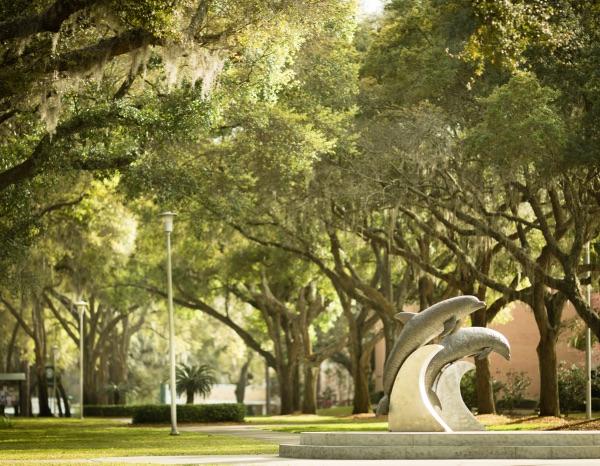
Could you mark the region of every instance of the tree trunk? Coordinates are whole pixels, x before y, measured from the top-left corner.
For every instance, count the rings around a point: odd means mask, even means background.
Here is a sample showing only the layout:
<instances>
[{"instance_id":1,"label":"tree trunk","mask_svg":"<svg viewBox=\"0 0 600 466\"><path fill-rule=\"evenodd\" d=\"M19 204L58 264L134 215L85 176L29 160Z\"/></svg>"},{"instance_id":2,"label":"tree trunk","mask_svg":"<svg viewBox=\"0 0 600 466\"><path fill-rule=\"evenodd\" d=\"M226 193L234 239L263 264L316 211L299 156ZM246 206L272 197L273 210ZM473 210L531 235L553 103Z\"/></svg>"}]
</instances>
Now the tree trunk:
<instances>
[{"instance_id":1,"label":"tree trunk","mask_svg":"<svg viewBox=\"0 0 600 466\"><path fill-rule=\"evenodd\" d=\"M354 394L352 414L368 413L371 412L368 378L367 374L358 363L353 369Z\"/></svg>"},{"instance_id":2,"label":"tree trunk","mask_svg":"<svg viewBox=\"0 0 600 466\"><path fill-rule=\"evenodd\" d=\"M354 385L353 407L352 414L368 413L371 412L369 391L368 376L366 368L362 363L362 334L359 328L355 325L354 329L350 328L350 349L351 373Z\"/></svg>"},{"instance_id":3,"label":"tree trunk","mask_svg":"<svg viewBox=\"0 0 600 466\"><path fill-rule=\"evenodd\" d=\"M475 359L476 373L476 394L477 398L478 414L492 414L496 413L493 391L492 379L490 369L489 359L487 357L484 359Z\"/></svg>"},{"instance_id":4,"label":"tree trunk","mask_svg":"<svg viewBox=\"0 0 600 466\"><path fill-rule=\"evenodd\" d=\"M57 386L60 397L62 400L64 407L64 413L65 417L70 418L71 416L70 405L68 397L61 380L60 378L57 383Z\"/></svg>"},{"instance_id":5,"label":"tree trunk","mask_svg":"<svg viewBox=\"0 0 600 466\"><path fill-rule=\"evenodd\" d=\"M251 357L249 357L241 367L240 374L236 386L235 390L236 402L240 404L244 404L245 393L246 387L248 383L248 374L249 366L251 362Z\"/></svg>"},{"instance_id":6,"label":"tree trunk","mask_svg":"<svg viewBox=\"0 0 600 466\"><path fill-rule=\"evenodd\" d=\"M294 364L292 371L292 384L293 406L293 412L299 412L301 409L301 390L300 375L300 371L299 364Z\"/></svg>"},{"instance_id":7,"label":"tree trunk","mask_svg":"<svg viewBox=\"0 0 600 466\"><path fill-rule=\"evenodd\" d=\"M39 417L51 417L52 413L49 406L48 392L48 388L46 378L45 367L43 363L41 365L36 363L36 373L38 393L39 409Z\"/></svg>"},{"instance_id":8,"label":"tree trunk","mask_svg":"<svg viewBox=\"0 0 600 466\"><path fill-rule=\"evenodd\" d=\"M540 416L560 416L560 411L558 389L557 360L556 348L557 336L556 332L548 331L541 336L537 347L537 352L539 361L540 383L540 399L539 404L540 412Z\"/></svg>"},{"instance_id":9,"label":"tree trunk","mask_svg":"<svg viewBox=\"0 0 600 466\"><path fill-rule=\"evenodd\" d=\"M475 359L476 373L476 394L478 410L478 414L494 414L496 413L489 359L487 357L483 360ZM487 321L486 310L482 309L477 311L471 315L471 321L473 326L483 327L487 327Z\"/></svg>"},{"instance_id":10,"label":"tree trunk","mask_svg":"<svg viewBox=\"0 0 600 466\"><path fill-rule=\"evenodd\" d=\"M284 415L293 413L293 394L292 385L291 368L287 367L285 368L280 368L277 371L277 376L280 399L281 404L280 409L280 414Z\"/></svg>"},{"instance_id":11,"label":"tree trunk","mask_svg":"<svg viewBox=\"0 0 600 466\"><path fill-rule=\"evenodd\" d=\"M194 402L194 390L186 390L186 404L193 404Z\"/></svg>"},{"instance_id":12,"label":"tree trunk","mask_svg":"<svg viewBox=\"0 0 600 466\"><path fill-rule=\"evenodd\" d=\"M305 364L303 374L304 372L303 398L302 409L302 414L316 414L317 406L317 385L319 366L309 365L311 364Z\"/></svg>"}]
</instances>

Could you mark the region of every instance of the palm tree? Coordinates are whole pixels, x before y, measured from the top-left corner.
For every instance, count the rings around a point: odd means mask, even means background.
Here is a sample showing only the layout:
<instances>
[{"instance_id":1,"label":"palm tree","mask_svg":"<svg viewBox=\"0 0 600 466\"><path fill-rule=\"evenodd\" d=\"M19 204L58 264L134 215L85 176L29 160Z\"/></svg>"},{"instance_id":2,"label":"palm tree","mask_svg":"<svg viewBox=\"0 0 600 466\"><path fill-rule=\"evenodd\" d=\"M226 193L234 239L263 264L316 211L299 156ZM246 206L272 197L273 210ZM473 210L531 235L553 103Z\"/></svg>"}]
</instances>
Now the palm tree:
<instances>
[{"instance_id":1,"label":"palm tree","mask_svg":"<svg viewBox=\"0 0 600 466\"><path fill-rule=\"evenodd\" d=\"M181 363L176 370L176 387L178 395L186 393L186 404L193 404L195 393L199 393L204 398L210 394L212 386L217 382L209 365L189 365Z\"/></svg>"}]
</instances>

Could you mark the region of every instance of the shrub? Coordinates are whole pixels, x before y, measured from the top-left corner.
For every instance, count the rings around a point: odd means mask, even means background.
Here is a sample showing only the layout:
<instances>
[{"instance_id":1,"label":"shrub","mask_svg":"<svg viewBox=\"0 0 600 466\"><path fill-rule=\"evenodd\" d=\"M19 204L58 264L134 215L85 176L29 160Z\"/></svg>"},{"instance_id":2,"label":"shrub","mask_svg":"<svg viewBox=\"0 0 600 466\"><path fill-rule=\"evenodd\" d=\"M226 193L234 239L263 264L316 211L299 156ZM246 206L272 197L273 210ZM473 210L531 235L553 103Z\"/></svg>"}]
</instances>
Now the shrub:
<instances>
[{"instance_id":1,"label":"shrub","mask_svg":"<svg viewBox=\"0 0 600 466\"><path fill-rule=\"evenodd\" d=\"M566 414L572 412L585 410L586 376L584 370L575 365L568 367L564 364L560 363L558 370L559 402L562 411Z\"/></svg>"},{"instance_id":2,"label":"shrub","mask_svg":"<svg viewBox=\"0 0 600 466\"><path fill-rule=\"evenodd\" d=\"M600 411L600 398L592 398L592 410L595 411Z\"/></svg>"},{"instance_id":3,"label":"shrub","mask_svg":"<svg viewBox=\"0 0 600 466\"><path fill-rule=\"evenodd\" d=\"M531 384L531 378L524 372L513 372L511 371L507 373L507 378L506 382L500 385L500 390L502 393L502 397L498 404L511 412L516 408L522 406L525 399L524 396L527 389Z\"/></svg>"},{"instance_id":4,"label":"shrub","mask_svg":"<svg viewBox=\"0 0 600 466\"><path fill-rule=\"evenodd\" d=\"M132 417L137 406L133 405L84 405L84 415L92 417Z\"/></svg>"},{"instance_id":5,"label":"shrub","mask_svg":"<svg viewBox=\"0 0 600 466\"><path fill-rule=\"evenodd\" d=\"M467 407L472 410L476 409L478 405L477 400L476 373L474 370L465 374L461 380L460 387L462 399ZM497 399L497 395L501 385L496 379L492 379L492 388L494 399Z\"/></svg>"},{"instance_id":6,"label":"shrub","mask_svg":"<svg viewBox=\"0 0 600 466\"><path fill-rule=\"evenodd\" d=\"M8 429L13 427L13 423L11 419L6 416L0 416L0 429Z\"/></svg>"},{"instance_id":7,"label":"shrub","mask_svg":"<svg viewBox=\"0 0 600 466\"><path fill-rule=\"evenodd\" d=\"M382 391L375 391L370 394L370 401L372 405L378 405L379 401L383 398L384 394L384 392Z\"/></svg>"},{"instance_id":8,"label":"shrub","mask_svg":"<svg viewBox=\"0 0 600 466\"><path fill-rule=\"evenodd\" d=\"M240 422L244 420L245 414L245 408L243 404L228 403L228 404L181 405L177 405L177 422ZM135 407L133 415L133 424L162 423L166 423L170 422L170 405L143 405Z\"/></svg>"}]
</instances>

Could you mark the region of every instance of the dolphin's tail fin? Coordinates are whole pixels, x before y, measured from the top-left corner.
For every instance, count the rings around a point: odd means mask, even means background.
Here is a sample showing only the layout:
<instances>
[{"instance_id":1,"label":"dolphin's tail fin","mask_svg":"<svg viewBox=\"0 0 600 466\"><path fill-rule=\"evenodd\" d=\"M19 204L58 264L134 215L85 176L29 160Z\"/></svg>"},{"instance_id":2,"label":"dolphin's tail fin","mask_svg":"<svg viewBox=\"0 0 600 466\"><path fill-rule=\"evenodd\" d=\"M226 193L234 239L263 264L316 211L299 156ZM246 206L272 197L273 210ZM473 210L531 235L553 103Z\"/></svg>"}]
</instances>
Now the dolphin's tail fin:
<instances>
[{"instance_id":1,"label":"dolphin's tail fin","mask_svg":"<svg viewBox=\"0 0 600 466\"><path fill-rule=\"evenodd\" d=\"M389 408L389 399L388 395L384 395L379 402L377 407L376 414L378 416L384 415L388 414Z\"/></svg>"}]
</instances>

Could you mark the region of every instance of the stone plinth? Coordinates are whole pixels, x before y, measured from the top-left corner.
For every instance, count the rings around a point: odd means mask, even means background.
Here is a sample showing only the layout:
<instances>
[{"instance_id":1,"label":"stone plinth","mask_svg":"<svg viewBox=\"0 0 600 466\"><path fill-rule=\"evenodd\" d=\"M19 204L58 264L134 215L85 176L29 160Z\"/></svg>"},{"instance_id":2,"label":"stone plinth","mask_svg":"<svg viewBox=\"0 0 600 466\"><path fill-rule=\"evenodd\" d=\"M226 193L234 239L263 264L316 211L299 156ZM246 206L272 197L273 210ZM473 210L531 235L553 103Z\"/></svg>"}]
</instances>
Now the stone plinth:
<instances>
[{"instance_id":1,"label":"stone plinth","mask_svg":"<svg viewBox=\"0 0 600 466\"><path fill-rule=\"evenodd\" d=\"M321 432L301 433L300 445L280 445L280 456L291 458L320 459L593 459L600 458L600 431L578 431L576 432L438 432L430 433L414 432Z\"/></svg>"}]
</instances>

